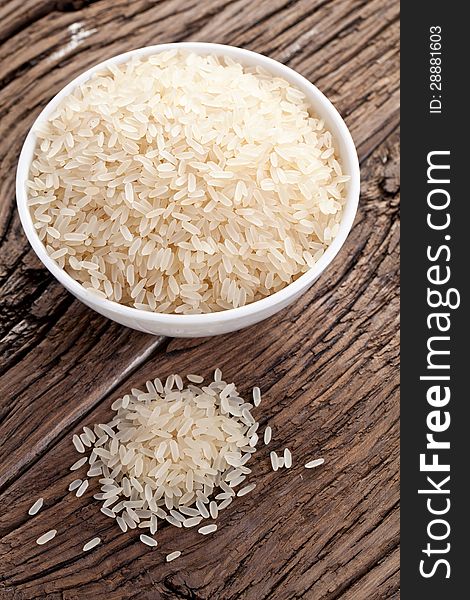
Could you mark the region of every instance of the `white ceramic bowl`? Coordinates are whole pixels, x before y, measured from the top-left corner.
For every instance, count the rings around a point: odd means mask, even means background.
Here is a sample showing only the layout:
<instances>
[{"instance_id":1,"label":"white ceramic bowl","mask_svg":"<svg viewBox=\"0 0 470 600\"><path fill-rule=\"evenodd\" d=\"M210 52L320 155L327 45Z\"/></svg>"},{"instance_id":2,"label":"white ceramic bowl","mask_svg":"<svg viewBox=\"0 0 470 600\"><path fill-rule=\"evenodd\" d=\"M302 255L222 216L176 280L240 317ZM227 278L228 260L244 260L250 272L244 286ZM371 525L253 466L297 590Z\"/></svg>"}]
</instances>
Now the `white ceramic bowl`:
<instances>
[{"instance_id":1,"label":"white ceramic bowl","mask_svg":"<svg viewBox=\"0 0 470 600\"><path fill-rule=\"evenodd\" d=\"M209 336L234 331L258 322L276 313L294 301L312 285L339 252L352 226L358 205L360 180L358 158L352 138L346 125L332 104L315 86L295 71L270 58L244 49L217 44L188 42L156 45L131 51L106 60L83 73L62 89L47 105L38 117L35 124L48 119L62 99L94 73L112 63L117 64L127 61L131 56L145 56L174 48L178 48L201 54L226 55L245 65L260 65L277 76L283 77L305 93L315 113L322 118L333 135L335 147L339 150L344 172L352 177L348 183L346 204L338 234L314 267L286 287L270 296L242 307L209 314L183 315L154 313L143 311L108 300L99 298L89 292L62 269L49 257L43 244L38 237L27 204L27 192L26 183L36 143L34 126L27 136L21 152L17 171L16 188L18 209L23 227L28 239L39 258L51 273L76 297L95 311L121 324L147 333L177 337Z\"/></svg>"}]
</instances>

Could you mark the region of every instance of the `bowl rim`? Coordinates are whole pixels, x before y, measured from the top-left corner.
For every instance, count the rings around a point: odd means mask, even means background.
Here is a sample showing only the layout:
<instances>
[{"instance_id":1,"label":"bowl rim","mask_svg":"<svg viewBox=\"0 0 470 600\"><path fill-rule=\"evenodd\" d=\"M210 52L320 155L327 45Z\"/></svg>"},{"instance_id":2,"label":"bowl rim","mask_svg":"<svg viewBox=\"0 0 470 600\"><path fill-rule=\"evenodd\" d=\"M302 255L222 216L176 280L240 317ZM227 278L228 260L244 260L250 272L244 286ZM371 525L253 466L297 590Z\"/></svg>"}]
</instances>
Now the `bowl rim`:
<instances>
[{"instance_id":1,"label":"bowl rim","mask_svg":"<svg viewBox=\"0 0 470 600\"><path fill-rule=\"evenodd\" d=\"M145 322L166 325L208 325L253 316L279 304L287 304L290 299L314 282L340 251L352 227L358 207L360 186L360 169L356 149L350 132L340 114L327 97L311 82L293 69L271 58L250 50L233 46L206 42L173 42L142 47L119 54L94 65L77 76L60 90L46 105L35 120L24 141L18 162L16 178L16 191L17 205L22 225L29 242L40 260L56 279L78 298L90 306L126 318L136 318ZM89 291L50 258L43 243L38 237L27 202L26 182L36 142L34 131L37 124L47 119L61 101L66 96L78 85L89 79L92 74L112 64L119 64L135 56L144 56L173 49L182 49L200 54L210 53L230 56L243 62L244 58L266 68L278 76L283 76L303 90L314 106L321 105L322 111L328 114L328 119L334 122L344 147L341 156L343 162L348 162L350 179L348 186L345 206L337 235L314 266L279 291L243 306L209 313L183 314L152 312L124 305L112 300L101 298Z\"/></svg>"}]
</instances>

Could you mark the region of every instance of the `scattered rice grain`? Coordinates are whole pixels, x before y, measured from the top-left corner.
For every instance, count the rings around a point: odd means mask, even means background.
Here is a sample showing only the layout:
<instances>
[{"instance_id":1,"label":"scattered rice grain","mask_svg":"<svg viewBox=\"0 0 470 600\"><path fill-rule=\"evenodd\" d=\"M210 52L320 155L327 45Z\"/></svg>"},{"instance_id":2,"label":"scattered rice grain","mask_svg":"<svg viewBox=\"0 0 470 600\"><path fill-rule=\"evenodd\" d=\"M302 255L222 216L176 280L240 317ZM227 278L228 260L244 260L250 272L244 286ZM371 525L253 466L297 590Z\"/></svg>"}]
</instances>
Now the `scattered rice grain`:
<instances>
[{"instance_id":1,"label":"scattered rice grain","mask_svg":"<svg viewBox=\"0 0 470 600\"><path fill-rule=\"evenodd\" d=\"M181 552L179 551L174 551L166 556L166 562L170 562L181 556Z\"/></svg>"},{"instance_id":2,"label":"scattered rice grain","mask_svg":"<svg viewBox=\"0 0 470 600\"><path fill-rule=\"evenodd\" d=\"M285 448L284 453L284 465L286 468L290 468L292 465L292 454L290 450L291 449Z\"/></svg>"},{"instance_id":3,"label":"scattered rice grain","mask_svg":"<svg viewBox=\"0 0 470 600\"><path fill-rule=\"evenodd\" d=\"M141 534L140 537L140 541L144 544L151 547L156 547L158 544L157 540L147 535L143 534Z\"/></svg>"},{"instance_id":4,"label":"scattered rice grain","mask_svg":"<svg viewBox=\"0 0 470 600\"><path fill-rule=\"evenodd\" d=\"M41 508L42 508L43 504L44 501L42 497L37 500L34 503L30 508L28 512L28 514L32 516L38 513Z\"/></svg>"},{"instance_id":5,"label":"scattered rice grain","mask_svg":"<svg viewBox=\"0 0 470 600\"><path fill-rule=\"evenodd\" d=\"M202 534L202 535L206 535L215 532L217 529L217 525L215 524L209 524L198 529L198 532Z\"/></svg>"},{"instance_id":6,"label":"scattered rice grain","mask_svg":"<svg viewBox=\"0 0 470 600\"><path fill-rule=\"evenodd\" d=\"M101 540L99 537L96 537L92 539L83 546L83 551L86 552L92 549L98 545L100 544Z\"/></svg>"},{"instance_id":7,"label":"scattered rice grain","mask_svg":"<svg viewBox=\"0 0 470 600\"><path fill-rule=\"evenodd\" d=\"M40 536L36 541L37 545L42 545L48 542L56 536L57 532L57 530L53 529Z\"/></svg>"},{"instance_id":8,"label":"scattered rice grain","mask_svg":"<svg viewBox=\"0 0 470 600\"><path fill-rule=\"evenodd\" d=\"M272 438L272 430L271 426L267 426L265 429L264 434L264 444L267 445L269 444Z\"/></svg>"},{"instance_id":9,"label":"scattered rice grain","mask_svg":"<svg viewBox=\"0 0 470 600\"><path fill-rule=\"evenodd\" d=\"M309 469L312 468L319 466L325 462L323 458L319 458L308 462L305 464L305 468Z\"/></svg>"},{"instance_id":10,"label":"scattered rice grain","mask_svg":"<svg viewBox=\"0 0 470 600\"><path fill-rule=\"evenodd\" d=\"M253 490L254 488L255 490L256 485L257 484L253 483L242 488L237 492L237 496L240 497L241 497L247 494Z\"/></svg>"},{"instance_id":11,"label":"scattered rice grain","mask_svg":"<svg viewBox=\"0 0 470 600\"><path fill-rule=\"evenodd\" d=\"M78 497L81 497L85 492L88 487L89 483L88 480L84 480L78 489L76 493L77 498Z\"/></svg>"}]
</instances>

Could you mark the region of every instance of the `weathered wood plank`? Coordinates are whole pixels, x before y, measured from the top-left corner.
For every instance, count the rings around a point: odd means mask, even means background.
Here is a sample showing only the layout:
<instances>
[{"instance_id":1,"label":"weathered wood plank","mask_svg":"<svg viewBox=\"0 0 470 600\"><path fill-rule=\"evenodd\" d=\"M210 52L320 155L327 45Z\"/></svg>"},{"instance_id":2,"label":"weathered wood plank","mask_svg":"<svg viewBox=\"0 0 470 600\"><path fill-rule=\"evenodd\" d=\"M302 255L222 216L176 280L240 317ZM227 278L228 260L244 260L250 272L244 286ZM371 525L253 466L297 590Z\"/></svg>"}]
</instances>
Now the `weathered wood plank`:
<instances>
[{"instance_id":1,"label":"weathered wood plank","mask_svg":"<svg viewBox=\"0 0 470 600\"><path fill-rule=\"evenodd\" d=\"M33 462L68 431L73 422L84 415L140 365L151 357L162 341L161 337L155 337L127 330L92 313L79 303L75 302L66 309L57 325L49 324L47 337L41 341L35 349L24 356L15 369L10 369L0 380L2 443L0 447L0 460L2 467L0 474L0 489Z\"/></svg>"},{"instance_id":2,"label":"weathered wood plank","mask_svg":"<svg viewBox=\"0 0 470 600\"><path fill-rule=\"evenodd\" d=\"M0 299L2 312L5 316L0 323L0 335L5 336L2 347L16 348L19 353L26 351L25 345L34 345L39 331L36 320L31 320L28 309L47 288L51 280L32 253L21 231L14 204L14 169L22 140L34 117L50 96L88 64L136 45L136 36L141 44L150 42L141 32L138 8L149 4L132 3L132 10L137 12L137 17L127 19L134 28L127 37L116 41L114 32L108 28L114 25L113 14L105 0L80 11L82 32L91 30L87 20L100 19L97 33L83 39L80 45L59 59L52 50L29 71L29 77L16 80L0 92L0 112L5 112L0 127L4 142L0 147L0 163L5 176L0 183L0 194L7 200L0 204L0 235L3 235L2 260L0 271ZM329 14L338 10L339 3L335 3L335 11L323 3L317 3L319 9L305 19L318 19L329 34L314 36L320 49L302 65L293 64L315 81L318 73L323 88L343 110L357 142L360 156L365 157L397 124L398 116L397 73L398 69L396 43L398 33L393 24L382 32L383 37L371 44L369 21L371 8L360 3L353 3L359 20L362 10L368 10L366 17L350 30L344 30L340 22L334 21L332 31L327 27ZM44 51L44 41L59 31L66 49L72 34L66 29L78 21L76 13L52 14L52 18L45 18L28 28L28 33L6 47L0 45L0 68L8 69L11 77L15 67L9 48L16 44L21 48L15 54L16 60L23 63ZM209 19L204 31L207 39L232 43L239 43L234 12L238 2L217 13L216 24L210 29L210 9L220 8L220 3L207 3L208 7L199 20ZM329 49L324 40L341 31L344 38L344 46L349 50L360 38L366 46L354 56L350 68L361 64L358 77L349 76L348 66L343 64L338 49L333 62L329 58ZM193 9L189 4L187 11L176 17L177 23L172 22L171 2L166 2L160 15L160 4L153 7L154 23L145 9L143 13L150 24L170 20L168 27L183 27L193 14ZM254 12L252 18L262 19L261 9L270 14L264 2ZM375 17L381 17L383 10L381 1L368 3L375 6ZM14 292L22 289L22 310L17 310L18 302ZM67 297L67 292L58 290L59 307ZM218 32L221 14L226 17L225 30ZM295 27L286 27L294 41L299 33ZM321 67L327 65L333 82L328 84L329 74L323 75ZM374 81L373 90L364 90L364 81ZM269 47L256 45L254 49L269 53ZM165 29L165 38L154 41L168 41L169 30ZM385 61L381 59L388 51L392 52ZM353 105L350 98L354 99L355 110L345 108ZM23 54L22 45L26 47L26 56L19 58ZM305 27L304 20L297 18L298 23ZM22 97L22 103L17 102L18 92ZM236 29L230 38L230 27ZM101 30L103 37L95 40ZM299 11L306 6L301 1L300 6ZM264 28L272 24L269 18ZM388 79L385 73L394 73ZM287 59L281 52L280 59ZM382 27L387 22L382 18ZM31 87L30 79L36 82ZM34 107L25 113L25 108ZM62 68L54 68L60 63Z\"/></svg>"},{"instance_id":3,"label":"weathered wood plank","mask_svg":"<svg viewBox=\"0 0 470 600\"><path fill-rule=\"evenodd\" d=\"M253 462L256 492L238 501L222 515L218 534L202 541L198 534L164 526L159 533L159 548L151 552L138 541L138 533L122 534L100 514L90 495L79 500L65 493L67 484L76 476L66 469L75 456L69 437L60 440L2 495L3 514L0 518L5 572L4 587L22 598L33 598L42 593L52 597L132 598L139 589L137 597L250 599L339 598L387 597L398 590L395 573L398 538L398 393L398 302L396 285L398 241L397 202L396 190L398 138L396 134L363 165L368 176L358 220L345 251L314 289L289 309L257 327L223 337L194 340L175 340L142 366L79 424L92 423L108 417L110 400L151 375L200 370L207 376L219 364L229 380L237 380L245 394L257 382L265 394L258 414L262 424L272 423L275 441L267 448L261 448ZM291 472L274 473L269 469L268 450L286 447L292 448L295 463ZM61 533L46 549L35 546L35 538L55 524ZM38 495L46 496L46 509L30 521L25 511ZM80 546L98 532L105 543L90 555L82 556ZM322 455L327 460L323 468L307 472L302 466L309 457ZM178 547L185 555L170 566L161 561L165 553ZM367 590L377 589L368 596L363 593L362 579Z\"/></svg>"},{"instance_id":4,"label":"weathered wood plank","mask_svg":"<svg viewBox=\"0 0 470 600\"><path fill-rule=\"evenodd\" d=\"M365 598L372 600L390 600L399 598L399 585L400 587L399 574L400 556L398 548L395 548L382 564L368 572L361 578L341 596L345 600L361 600Z\"/></svg>"}]
</instances>

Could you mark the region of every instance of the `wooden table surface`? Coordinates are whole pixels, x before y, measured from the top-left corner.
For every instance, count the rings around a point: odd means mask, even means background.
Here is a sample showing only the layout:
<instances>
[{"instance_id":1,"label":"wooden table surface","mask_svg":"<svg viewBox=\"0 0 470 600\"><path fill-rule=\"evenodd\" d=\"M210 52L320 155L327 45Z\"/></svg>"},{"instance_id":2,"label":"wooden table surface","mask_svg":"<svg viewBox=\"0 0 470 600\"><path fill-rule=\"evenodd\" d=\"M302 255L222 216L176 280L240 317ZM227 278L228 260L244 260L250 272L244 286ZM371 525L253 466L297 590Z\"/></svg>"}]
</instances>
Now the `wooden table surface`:
<instances>
[{"instance_id":1,"label":"wooden table surface","mask_svg":"<svg viewBox=\"0 0 470 600\"><path fill-rule=\"evenodd\" d=\"M380 0L0 0L0 466L0 599L64 599L319 600L380 600L399 597L398 425L398 196L399 54L398 3ZM17 160L24 137L40 110L64 84L93 64L124 51L150 44L186 40L211 41L245 47L268 55L299 71L327 94L345 118L355 140L362 168L362 195L355 225L341 253L311 291L282 313L247 330L220 337L183 340L152 337L117 325L81 305L43 268L23 235L15 205L14 179ZM204 538L195 531L165 526L158 532L159 547L151 550L138 541L139 529L124 534L104 515L90 493L79 499L66 490L74 476L67 468L76 458L70 439L83 425L109 418L111 401L152 376L199 371L209 375L217 365L247 393L252 386L260 385L265 400L257 413L262 424L272 423L275 438L268 450L291 447L295 464L290 471L272 472L264 445L253 460L257 488L222 513L217 534ZM36 546L35 539L53 526L60 531L47 546ZM36 517L27 517L28 507L41 495L46 505ZM323 456L326 464L311 472L302 467L308 458ZM103 545L84 555L83 544L98 534ZM174 549L182 549L183 557L167 565L163 556Z\"/></svg>"}]
</instances>

